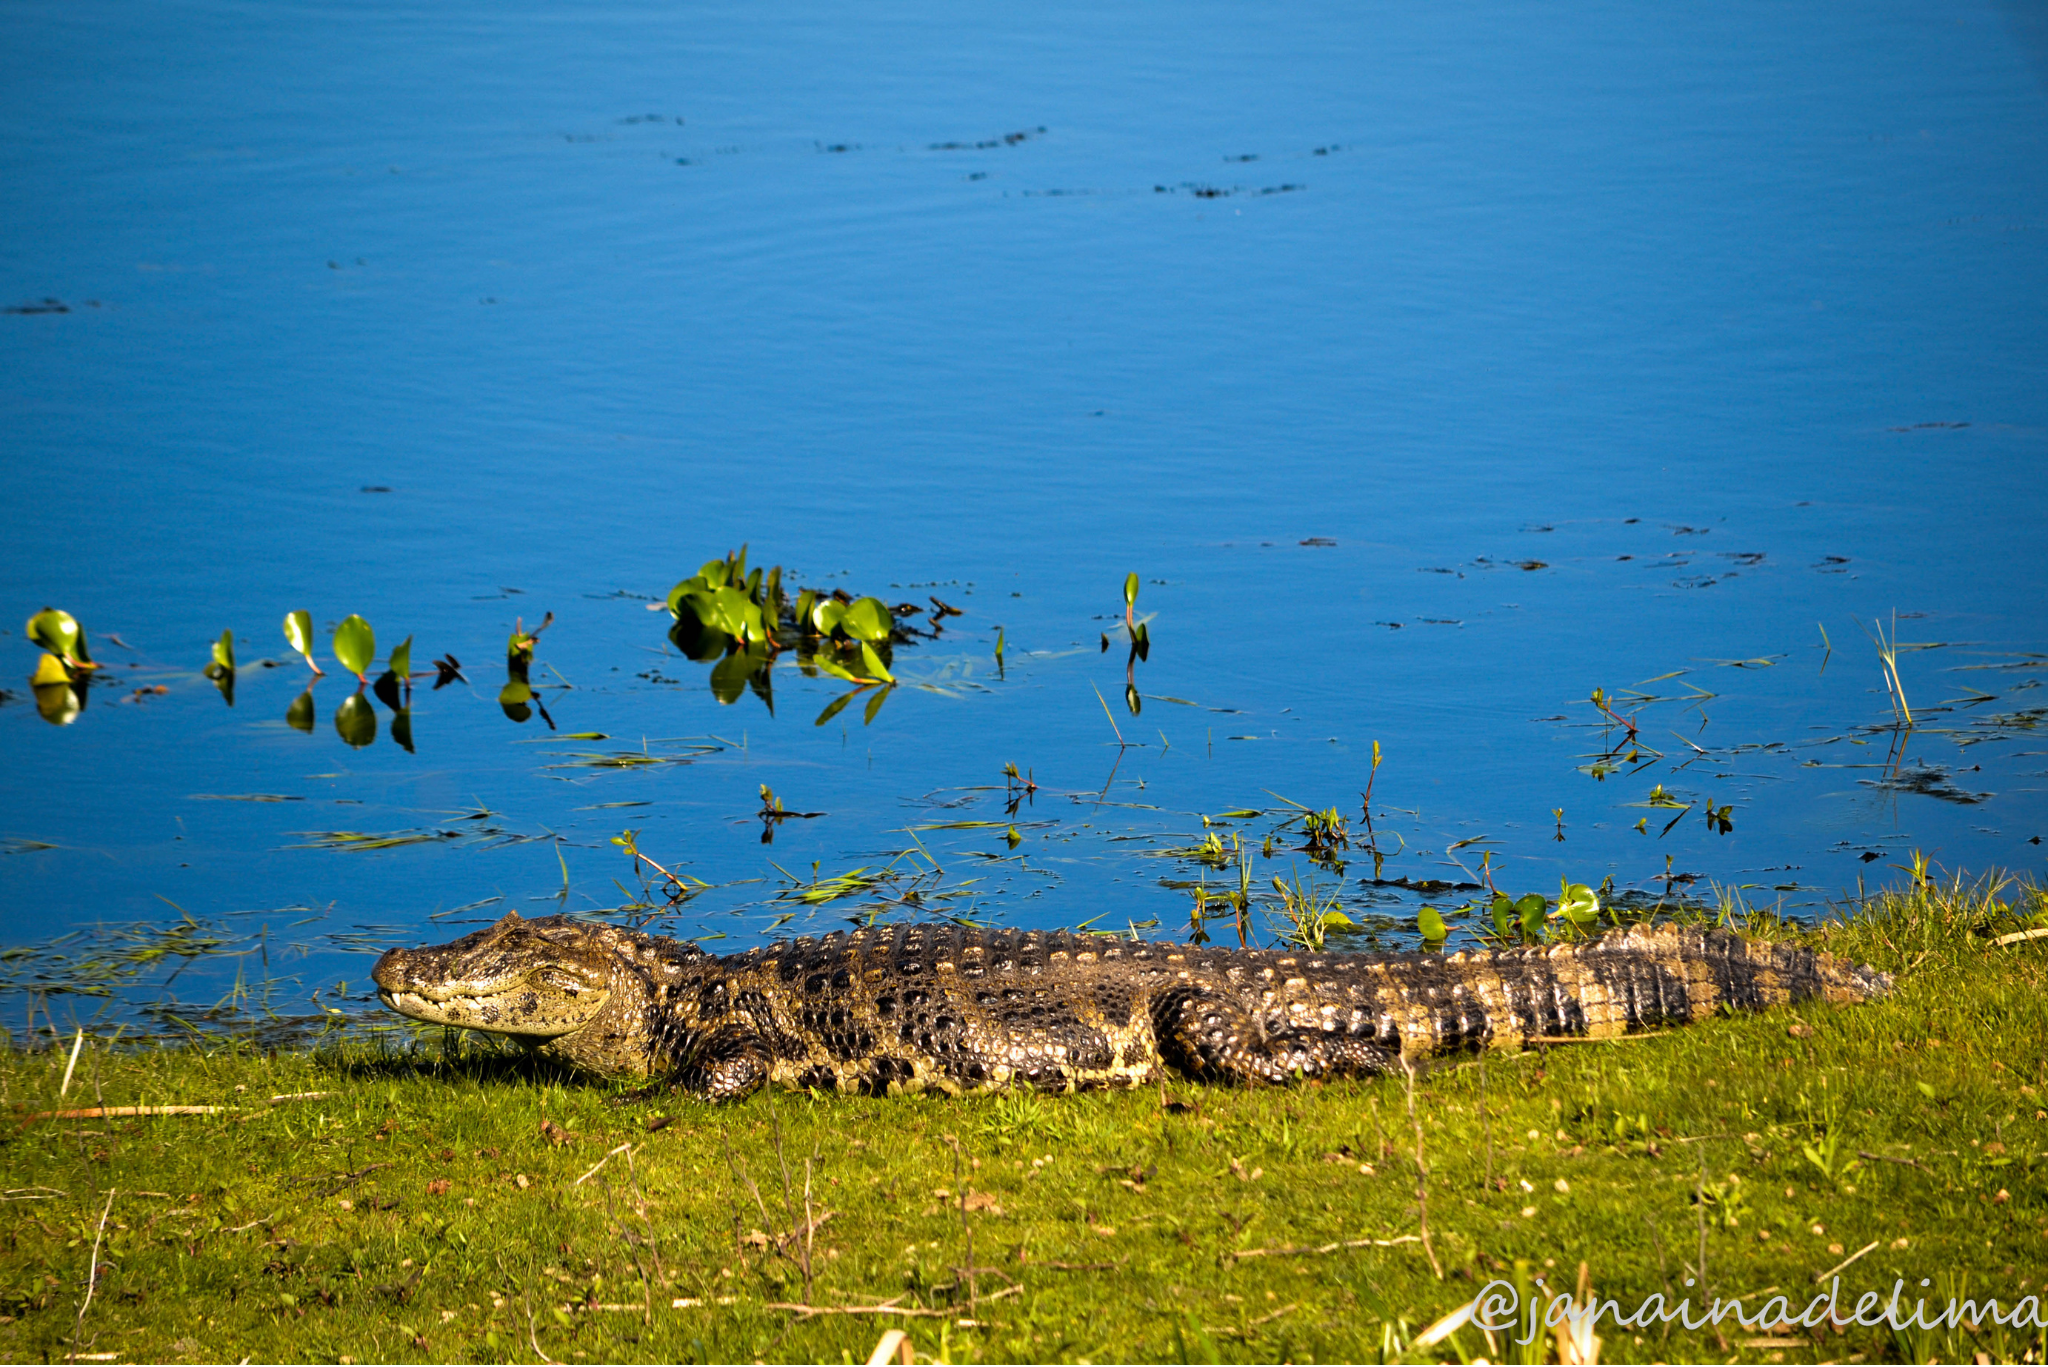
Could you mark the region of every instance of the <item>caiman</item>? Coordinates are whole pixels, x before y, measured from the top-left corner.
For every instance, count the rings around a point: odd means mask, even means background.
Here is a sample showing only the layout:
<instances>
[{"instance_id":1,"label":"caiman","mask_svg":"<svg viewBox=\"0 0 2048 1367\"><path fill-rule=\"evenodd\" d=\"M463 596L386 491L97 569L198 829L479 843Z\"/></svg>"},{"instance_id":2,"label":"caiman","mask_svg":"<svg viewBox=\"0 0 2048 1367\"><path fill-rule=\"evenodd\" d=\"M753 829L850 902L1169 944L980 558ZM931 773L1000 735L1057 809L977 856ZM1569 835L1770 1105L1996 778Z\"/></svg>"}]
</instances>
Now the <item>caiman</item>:
<instances>
[{"instance_id":1,"label":"caiman","mask_svg":"<svg viewBox=\"0 0 2048 1367\"><path fill-rule=\"evenodd\" d=\"M722 957L685 942L558 916L524 921L516 914L444 946L386 952L372 971L385 1005L419 1020L509 1035L555 1061L608 1078L668 1081L707 1100L737 1100L765 1084L886 1095L930 1089L953 1093L1020 1087L1052 1092L1139 1085L1171 1069L1189 1078L1249 1084L1372 1074L1402 1067L1403 1057L1565 1038L1605 1038L1701 1019L1725 1008L1752 1010L1808 999L1848 1004L1885 994L1890 976L1807 947L1689 926L1630 927L1587 940L1480 952L1376 954L1214 948L1056 932L968 929L941 924L880 927L797 939Z\"/></svg>"}]
</instances>

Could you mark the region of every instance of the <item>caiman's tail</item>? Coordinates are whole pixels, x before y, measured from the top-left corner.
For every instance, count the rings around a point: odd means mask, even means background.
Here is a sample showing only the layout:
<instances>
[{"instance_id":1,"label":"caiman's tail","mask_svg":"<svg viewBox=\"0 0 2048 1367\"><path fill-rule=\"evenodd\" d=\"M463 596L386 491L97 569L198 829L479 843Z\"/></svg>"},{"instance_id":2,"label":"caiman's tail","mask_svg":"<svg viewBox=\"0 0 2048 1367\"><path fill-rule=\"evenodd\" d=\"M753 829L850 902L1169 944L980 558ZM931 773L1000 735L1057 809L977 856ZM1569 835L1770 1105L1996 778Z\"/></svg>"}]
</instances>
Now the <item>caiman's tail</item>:
<instances>
[{"instance_id":1,"label":"caiman's tail","mask_svg":"<svg viewBox=\"0 0 2048 1367\"><path fill-rule=\"evenodd\" d=\"M1884 995L1892 984L1889 976L1798 944L1750 940L1730 931L1668 925L1615 930L1593 940L1518 949L1450 954L1342 955L1261 954L1231 975L1230 990L1193 985L1162 993L1154 1001L1155 1028L1165 1060L1187 1074L1246 1082L1285 1082L1291 1077L1371 1074L1400 1066L1402 1057L1480 1047L1514 1048L1546 1040L1606 1038L1706 1018L1724 1009L1755 1010L1804 1000L1849 1003Z\"/></svg>"},{"instance_id":2,"label":"caiman's tail","mask_svg":"<svg viewBox=\"0 0 2048 1367\"><path fill-rule=\"evenodd\" d=\"M1890 992L1891 975L1797 943L1754 940L1728 930L1666 925L1612 931L1593 941L1450 957L1444 962L1455 984L1449 993L1468 1009L1446 1013L1443 986L1417 982L1401 1032L1406 1052L1454 1048L1478 1035L1498 1047L1557 1037L1608 1038L1659 1026L1701 1020L1725 1009L1753 1011L1810 999L1837 1004L1862 1002Z\"/></svg>"}]
</instances>

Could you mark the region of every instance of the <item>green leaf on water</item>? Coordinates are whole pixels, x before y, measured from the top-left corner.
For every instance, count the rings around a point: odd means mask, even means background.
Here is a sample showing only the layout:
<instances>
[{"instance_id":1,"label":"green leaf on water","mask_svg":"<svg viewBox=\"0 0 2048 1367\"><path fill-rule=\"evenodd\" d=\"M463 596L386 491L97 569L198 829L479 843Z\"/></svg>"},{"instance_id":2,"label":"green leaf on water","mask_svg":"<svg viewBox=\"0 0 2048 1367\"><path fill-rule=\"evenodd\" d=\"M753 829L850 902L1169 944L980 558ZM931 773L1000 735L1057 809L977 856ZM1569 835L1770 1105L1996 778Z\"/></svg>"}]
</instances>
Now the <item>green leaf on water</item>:
<instances>
[{"instance_id":1,"label":"green leaf on water","mask_svg":"<svg viewBox=\"0 0 2048 1367\"><path fill-rule=\"evenodd\" d=\"M812 658L812 662L818 670L830 676L852 683L862 682L858 677L827 654L822 653Z\"/></svg>"},{"instance_id":2,"label":"green leaf on water","mask_svg":"<svg viewBox=\"0 0 2048 1367\"><path fill-rule=\"evenodd\" d=\"M335 656L345 669L361 678L375 657L375 642L374 633L369 623L359 615L352 614L342 620L334 632L333 647Z\"/></svg>"},{"instance_id":3,"label":"green leaf on water","mask_svg":"<svg viewBox=\"0 0 2048 1367\"><path fill-rule=\"evenodd\" d=\"M1127 609L1134 607L1140 586L1140 578L1135 572L1127 575L1124 587L1124 596L1126 601Z\"/></svg>"},{"instance_id":4,"label":"green leaf on water","mask_svg":"<svg viewBox=\"0 0 2048 1367\"><path fill-rule=\"evenodd\" d=\"M813 611L818 601L818 596L814 590L806 588L800 592L794 612L794 616L799 630L806 632L814 630Z\"/></svg>"},{"instance_id":5,"label":"green leaf on water","mask_svg":"<svg viewBox=\"0 0 2048 1367\"><path fill-rule=\"evenodd\" d=\"M742 624L741 639L748 644L757 644L766 641L769 635L761 605L749 599L742 608Z\"/></svg>"},{"instance_id":6,"label":"green leaf on water","mask_svg":"<svg viewBox=\"0 0 2048 1367\"><path fill-rule=\"evenodd\" d=\"M1563 888L1559 909L1564 916L1576 923L1587 924L1597 921L1600 911L1598 898L1593 889L1584 884L1566 883Z\"/></svg>"},{"instance_id":7,"label":"green leaf on water","mask_svg":"<svg viewBox=\"0 0 2048 1367\"><path fill-rule=\"evenodd\" d=\"M888 640L894 622L886 606L878 599L870 596L858 599L846 607L841 623L842 628L849 637L865 642L879 642Z\"/></svg>"},{"instance_id":8,"label":"green leaf on water","mask_svg":"<svg viewBox=\"0 0 2048 1367\"><path fill-rule=\"evenodd\" d=\"M212 644L211 651L213 664L220 670L233 671L236 667L233 634L231 630L224 630L220 638Z\"/></svg>"},{"instance_id":9,"label":"green leaf on water","mask_svg":"<svg viewBox=\"0 0 2048 1367\"><path fill-rule=\"evenodd\" d=\"M1496 894L1490 904L1490 912L1497 934L1506 938L1517 915L1515 903L1503 894Z\"/></svg>"},{"instance_id":10,"label":"green leaf on water","mask_svg":"<svg viewBox=\"0 0 2048 1367\"><path fill-rule=\"evenodd\" d=\"M1547 903L1541 895L1531 893L1517 900L1515 906L1520 918L1522 932L1525 938L1533 940L1541 939Z\"/></svg>"},{"instance_id":11,"label":"green leaf on water","mask_svg":"<svg viewBox=\"0 0 2048 1367\"><path fill-rule=\"evenodd\" d=\"M26 626L26 634L30 640L71 665L92 666L83 629L69 613L62 610L46 607L29 619Z\"/></svg>"},{"instance_id":12,"label":"green leaf on water","mask_svg":"<svg viewBox=\"0 0 2048 1367\"><path fill-rule=\"evenodd\" d=\"M813 623L819 635L831 635L841 623L847 606L834 599L826 598L818 602L813 609Z\"/></svg>"},{"instance_id":13,"label":"green leaf on water","mask_svg":"<svg viewBox=\"0 0 2048 1367\"><path fill-rule=\"evenodd\" d=\"M304 609L286 613L283 623L284 635L292 649L303 656L316 675L322 673L312 654L313 639L310 613Z\"/></svg>"},{"instance_id":14,"label":"green leaf on water","mask_svg":"<svg viewBox=\"0 0 2048 1367\"><path fill-rule=\"evenodd\" d=\"M353 748L363 748L374 742L377 732L377 722L374 708L361 692L348 695L337 707L334 718L335 729L344 741Z\"/></svg>"},{"instance_id":15,"label":"green leaf on water","mask_svg":"<svg viewBox=\"0 0 2048 1367\"><path fill-rule=\"evenodd\" d=\"M1424 904L1418 911L1418 928L1424 940L1428 942L1440 942L1447 938L1448 929L1441 915L1436 908Z\"/></svg>"},{"instance_id":16,"label":"green leaf on water","mask_svg":"<svg viewBox=\"0 0 2048 1367\"><path fill-rule=\"evenodd\" d=\"M746 632L746 608L751 605L742 590L728 585L716 589L712 595L714 615L712 623L729 635L745 640Z\"/></svg>"},{"instance_id":17,"label":"green leaf on water","mask_svg":"<svg viewBox=\"0 0 2048 1367\"><path fill-rule=\"evenodd\" d=\"M388 662L390 671L402 682L410 678L410 651L413 638L409 635L401 644L392 651Z\"/></svg>"},{"instance_id":18,"label":"green leaf on water","mask_svg":"<svg viewBox=\"0 0 2048 1367\"><path fill-rule=\"evenodd\" d=\"M859 646L865 672L868 677L891 683L895 682L893 675L882 661L873 646L864 641Z\"/></svg>"}]
</instances>

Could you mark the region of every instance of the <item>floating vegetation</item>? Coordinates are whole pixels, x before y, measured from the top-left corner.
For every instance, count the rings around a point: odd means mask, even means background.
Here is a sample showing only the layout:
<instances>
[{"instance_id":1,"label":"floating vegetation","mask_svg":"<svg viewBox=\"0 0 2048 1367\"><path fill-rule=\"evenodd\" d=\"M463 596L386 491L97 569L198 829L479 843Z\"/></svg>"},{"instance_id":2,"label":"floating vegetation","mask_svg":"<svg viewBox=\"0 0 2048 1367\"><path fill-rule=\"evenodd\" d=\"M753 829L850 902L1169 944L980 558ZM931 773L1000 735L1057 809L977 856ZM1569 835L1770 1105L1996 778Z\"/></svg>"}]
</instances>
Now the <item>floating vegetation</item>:
<instances>
[{"instance_id":1,"label":"floating vegetation","mask_svg":"<svg viewBox=\"0 0 2048 1367\"><path fill-rule=\"evenodd\" d=\"M294 610L287 613L283 621L283 633L290 647L304 658L315 676L325 675L312 655L313 643L311 614L305 610Z\"/></svg>"},{"instance_id":2,"label":"floating vegetation","mask_svg":"<svg viewBox=\"0 0 2048 1367\"><path fill-rule=\"evenodd\" d=\"M503 833L494 827L473 831L445 830L419 830L379 833L348 831L304 831L292 833L310 838L306 842L287 848L343 850L383 850L419 844L452 842L471 836L494 835Z\"/></svg>"},{"instance_id":3,"label":"floating vegetation","mask_svg":"<svg viewBox=\"0 0 2048 1367\"><path fill-rule=\"evenodd\" d=\"M739 551L705 563L696 574L674 585L665 601L674 622L668 637L688 659L713 665L709 684L719 703L730 705L751 690L773 714L772 669L782 652L794 652L799 669L808 677L829 676L854 684L853 690L830 703L815 722L823 726L861 694L872 692L863 717L871 724L897 681L892 670L894 648L920 637L938 638L946 619L963 611L932 597L928 632L914 629L907 620L928 610L916 604L887 605L880 598L802 588L793 601L784 589L782 567L748 569L745 545Z\"/></svg>"},{"instance_id":4,"label":"floating vegetation","mask_svg":"<svg viewBox=\"0 0 2048 1367\"><path fill-rule=\"evenodd\" d=\"M167 1035L178 1039L243 1039L265 1046L298 1044L352 1025L350 1016L330 1006L307 1014L302 980L272 973L272 961L303 955L306 945L275 943L264 921L252 928L196 918L180 909L177 920L166 925L142 921L85 925L37 944L0 948L0 995L28 998L28 1032L17 1042L31 1047L39 1034L55 1045L60 1033L49 999L64 996L103 1001L97 1018L102 1018L121 1001L134 1015L115 1032L132 1038ZM234 919L308 912L312 908L290 907L240 914ZM180 982L206 993L197 1001L181 1001L174 991ZM346 982L333 989L336 999L348 999ZM277 1010L285 1003L298 1006L296 1013Z\"/></svg>"},{"instance_id":5,"label":"floating vegetation","mask_svg":"<svg viewBox=\"0 0 2048 1367\"><path fill-rule=\"evenodd\" d=\"M296 795L252 793L250 794L196 794L188 795L188 800L213 801L233 801L259 803L276 803L305 801L304 797Z\"/></svg>"},{"instance_id":6,"label":"floating vegetation","mask_svg":"<svg viewBox=\"0 0 2048 1367\"><path fill-rule=\"evenodd\" d=\"M1350 847L1346 818L1334 807L1318 811L1275 793L1270 794L1294 810L1295 814L1282 821L1275 829L1275 835L1298 825L1306 841L1301 850L1313 860L1340 875L1344 872L1344 862L1338 858L1338 851Z\"/></svg>"},{"instance_id":7,"label":"floating vegetation","mask_svg":"<svg viewBox=\"0 0 2048 1367\"><path fill-rule=\"evenodd\" d=\"M1923 760L1918 760L1903 765L1882 778L1858 780L1862 785L1888 792L1916 794L1962 805L1975 805L1990 799L1994 794L1987 792L1970 792L1958 786L1945 767Z\"/></svg>"},{"instance_id":8,"label":"floating vegetation","mask_svg":"<svg viewBox=\"0 0 2048 1367\"><path fill-rule=\"evenodd\" d=\"M211 660L202 670L203 676L214 681L228 707L233 707L236 675L236 658L232 631L224 629L220 637L212 643L210 650Z\"/></svg>"},{"instance_id":9,"label":"floating vegetation","mask_svg":"<svg viewBox=\"0 0 2048 1367\"><path fill-rule=\"evenodd\" d=\"M1125 607L1123 621L1117 629L1129 646L1126 665L1126 705L1132 716L1142 715L1142 698L1135 685L1135 666L1141 660L1149 660L1149 618L1140 620L1134 617L1135 604L1140 588L1140 578L1135 572L1127 575L1123 588ZM1111 634L1105 631L1101 635L1100 650L1106 653L1111 643Z\"/></svg>"},{"instance_id":10,"label":"floating vegetation","mask_svg":"<svg viewBox=\"0 0 2048 1367\"><path fill-rule=\"evenodd\" d=\"M537 712L551 732L558 729L529 678L538 637L553 623L551 610L530 633L523 627L523 616L515 618L515 626L508 640L506 660L507 682L500 692L498 700L505 717L522 725Z\"/></svg>"},{"instance_id":11,"label":"floating vegetation","mask_svg":"<svg viewBox=\"0 0 2048 1367\"><path fill-rule=\"evenodd\" d=\"M99 666L91 659L84 629L68 612L46 606L26 622L25 636L44 651L30 680L38 713L46 722L61 726L70 724L82 711L87 701L90 681Z\"/></svg>"},{"instance_id":12,"label":"floating vegetation","mask_svg":"<svg viewBox=\"0 0 2048 1367\"><path fill-rule=\"evenodd\" d=\"M794 819L809 820L823 817L828 814L821 812L800 812L787 810L781 799L765 783L758 785L762 804L758 816L764 824L760 843L772 845L775 831L782 821Z\"/></svg>"},{"instance_id":13,"label":"floating vegetation","mask_svg":"<svg viewBox=\"0 0 2048 1367\"><path fill-rule=\"evenodd\" d=\"M877 868L866 866L857 867L845 873L831 876L819 876L819 864L814 863L812 878L807 882L775 866L790 882L790 888L777 895L777 900L798 902L808 905L821 905L849 897L863 896L874 892L898 878L893 865Z\"/></svg>"},{"instance_id":14,"label":"floating vegetation","mask_svg":"<svg viewBox=\"0 0 2048 1367\"><path fill-rule=\"evenodd\" d=\"M697 744L677 752L654 753L647 750L602 752L598 751L565 752L559 762L542 766L547 769L579 768L629 770L689 763L702 756L723 751L723 746L712 744Z\"/></svg>"},{"instance_id":15,"label":"floating vegetation","mask_svg":"<svg viewBox=\"0 0 2048 1367\"><path fill-rule=\"evenodd\" d=\"M1280 899L1279 918L1282 939L1312 950L1322 951L1330 934L1355 928L1356 923L1339 908L1339 898L1335 891L1324 892L1316 887L1312 874L1306 883L1298 876L1290 881L1274 876L1271 882Z\"/></svg>"}]
</instances>

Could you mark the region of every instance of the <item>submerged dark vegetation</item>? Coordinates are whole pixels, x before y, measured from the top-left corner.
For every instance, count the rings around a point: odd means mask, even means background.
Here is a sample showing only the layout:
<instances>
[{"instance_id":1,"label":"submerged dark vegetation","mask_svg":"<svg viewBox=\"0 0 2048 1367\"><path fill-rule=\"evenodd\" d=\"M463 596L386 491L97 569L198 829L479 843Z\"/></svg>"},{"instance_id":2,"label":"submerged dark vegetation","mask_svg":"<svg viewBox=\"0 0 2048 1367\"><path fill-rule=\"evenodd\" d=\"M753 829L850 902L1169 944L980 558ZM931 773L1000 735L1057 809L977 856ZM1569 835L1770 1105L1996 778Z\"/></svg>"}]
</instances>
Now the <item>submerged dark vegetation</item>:
<instances>
[{"instance_id":1,"label":"submerged dark vegetation","mask_svg":"<svg viewBox=\"0 0 2048 1367\"><path fill-rule=\"evenodd\" d=\"M1936 1327L1809 1329L1755 1319L1772 1294L1799 1306L1838 1277L1844 1303L1904 1283L1907 1301L2041 1295L2048 1218L2048 899L2032 887L1914 881L1813 928L1730 912L1745 934L1803 941L1896 975L1890 998L1842 1010L1812 1004L1603 1042L1457 1060L1428 1073L1291 1088L1211 1088L1181 1081L1129 1093L873 1099L768 1093L722 1108L668 1093L637 1102L460 1031L391 1033L284 1052L232 1041L167 1048L31 1036L0 1059L9 1174L0 1353L20 1360L864 1360L885 1328L905 1329L915 1354L947 1360L1583 1360L1590 1345L1550 1331L1526 1346L1468 1324L1423 1344L1423 1330L1498 1280L1534 1295L1587 1289L1630 1310L1647 1295L1743 1301L1750 1323L1597 1330L1603 1360L2043 1361L2042 1333L1969 1317Z\"/></svg>"}]
</instances>

